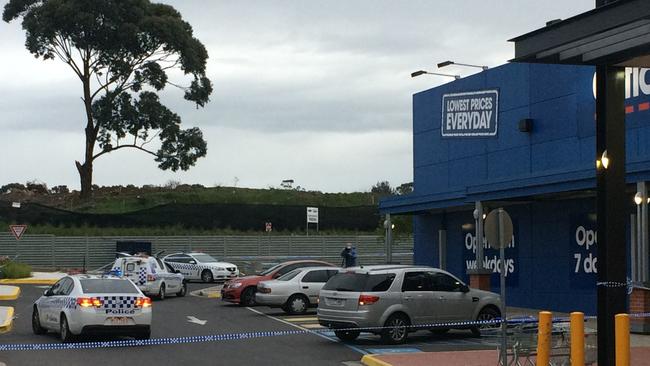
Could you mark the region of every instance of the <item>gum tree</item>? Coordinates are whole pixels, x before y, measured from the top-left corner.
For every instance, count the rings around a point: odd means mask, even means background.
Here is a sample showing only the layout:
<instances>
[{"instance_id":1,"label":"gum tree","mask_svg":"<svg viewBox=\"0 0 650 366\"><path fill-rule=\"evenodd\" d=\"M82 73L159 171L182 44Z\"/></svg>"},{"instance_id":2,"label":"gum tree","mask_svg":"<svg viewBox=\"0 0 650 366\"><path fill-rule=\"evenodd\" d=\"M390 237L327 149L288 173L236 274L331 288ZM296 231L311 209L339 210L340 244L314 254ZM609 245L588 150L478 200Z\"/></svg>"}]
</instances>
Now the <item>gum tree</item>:
<instances>
[{"instance_id":1,"label":"gum tree","mask_svg":"<svg viewBox=\"0 0 650 366\"><path fill-rule=\"evenodd\" d=\"M173 7L144 0L11 0L4 6L3 19L7 23L22 17L22 26L26 33L26 49L36 57L44 60L57 59L66 63L81 82L85 115L85 153L83 163L75 162L80 178L82 199L90 197L92 188L93 162L105 154L122 149L138 150L152 155L162 170L186 170L195 164L197 159L206 155L207 145L199 128L181 129L181 118L161 103L158 95L168 84L184 89L184 98L202 108L208 101L213 87L206 75L207 51L203 44L193 36L192 28ZM189 80L185 86L169 82L167 72L172 69L180 69ZM158 149L151 148L149 144L158 137Z\"/></svg>"}]
</instances>

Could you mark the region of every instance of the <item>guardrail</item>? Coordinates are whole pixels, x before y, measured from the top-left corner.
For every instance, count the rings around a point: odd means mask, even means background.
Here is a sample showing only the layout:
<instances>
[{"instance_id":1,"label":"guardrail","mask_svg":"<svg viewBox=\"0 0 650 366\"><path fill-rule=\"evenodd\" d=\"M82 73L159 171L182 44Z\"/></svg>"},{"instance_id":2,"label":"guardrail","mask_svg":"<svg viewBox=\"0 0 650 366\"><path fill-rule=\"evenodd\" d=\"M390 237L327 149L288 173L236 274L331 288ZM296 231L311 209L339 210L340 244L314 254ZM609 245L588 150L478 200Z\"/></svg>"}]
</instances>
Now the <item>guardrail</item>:
<instances>
[{"instance_id":1,"label":"guardrail","mask_svg":"<svg viewBox=\"0 0 650 366\"><path fill-rule=\"evenodd\" d=\"M244 273L258 271L272 264L291 259L320 259L336 264L341 263L340 252L348 241L356 246L359 264L377 264L386 262L384 237L376 235L342 236L290 236L268 235L246 236L176 236L130 237L117 236L101 237L60 237L52 235L25 235L19 240L3 232L0 236L0 255L19 256L20 261L41 269L81 268L92 269L100 267L115 259L116 241L151 241L153 253L164 250L168 253L187 251L202 251L222 260L229 261L238 265ZM413 237L395 237L393 247L393 262L412 264L413 252Z\"/></svg>"}]
</instances>

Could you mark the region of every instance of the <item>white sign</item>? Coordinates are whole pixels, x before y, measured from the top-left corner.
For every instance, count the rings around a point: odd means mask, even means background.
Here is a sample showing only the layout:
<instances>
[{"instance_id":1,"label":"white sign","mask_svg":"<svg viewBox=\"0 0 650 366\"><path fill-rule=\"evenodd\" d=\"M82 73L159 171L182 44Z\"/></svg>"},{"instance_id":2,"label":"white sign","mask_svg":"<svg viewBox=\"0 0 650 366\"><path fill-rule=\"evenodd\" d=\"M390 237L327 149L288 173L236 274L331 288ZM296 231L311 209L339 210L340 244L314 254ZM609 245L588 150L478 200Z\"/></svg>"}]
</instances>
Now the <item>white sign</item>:
<instances>
[{"instance_id":1,"label":"white sign","mask_svg":"<svg viewBox=\"0 0 650 366\"><path fill-rule=\"evenodd\" d=\"M12 202L12 208L21 208L21 203L19 202Z\"/></svg>"},{"instance_id":2,"label":"white sign","mask_svg":"<svg viewBox=\"0 0 650 366\"><path fill-rule=\"evenodd\" d=\"M266 232L271 232L272 230L272 223L270 222L266 222L265 224L265 228Z\"/></svg>"},{"instance_id":3,"label":"white sign","mask_svg":"<svg viewBox=\"0 0 650 366\"><path fill-rule=\"evenodd\" d=\"M317 207L307 207L307 223L319 223L319 212Z\"/></svg>"}]
</instances>

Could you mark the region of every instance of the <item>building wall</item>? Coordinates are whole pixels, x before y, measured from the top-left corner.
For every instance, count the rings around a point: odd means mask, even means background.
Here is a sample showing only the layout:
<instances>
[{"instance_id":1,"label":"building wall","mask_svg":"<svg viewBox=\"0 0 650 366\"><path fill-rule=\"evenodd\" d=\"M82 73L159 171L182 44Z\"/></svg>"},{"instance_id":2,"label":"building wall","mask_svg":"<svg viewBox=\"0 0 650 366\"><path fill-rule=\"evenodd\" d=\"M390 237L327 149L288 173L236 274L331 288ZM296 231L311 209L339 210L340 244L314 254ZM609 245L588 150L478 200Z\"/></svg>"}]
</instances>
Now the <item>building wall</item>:
<instances>
[{"instance_id":1,"label":"building wall","mask_svg":"<svg viewBox=\"0 0 650 366\"><path fill-rule=\"evenodd\" d=\"M576 241L576 232L580 226L595 233L595 213L594 201L589 199L539 202L504 207L512 217L515 228L515 247L506 249L506 261L513 260L514 271L507 276L507 302L509 306L536 308L567 312L574 311L582 311L588 314L595 314L596 294L595 290L596 273L586 273L585 268L585 258L589 263L586 268L590 271L590 264L596 256L596 247L595 242L586 250L586 242L579 246ZM474 220L471 211L445 214L447 233L447 270L468 282L467 261L475 260L475 254L466 247L468 233L474 236ZM415 263L438 266L438 238L437 234L443 214L427 216L417 216L415 220ZM496 250L486 249L485 254L489 267L498 255ZM491 281L493 290L498 292L499 274L494 272ZM576 274L577 261L576 254L580 256L580 266ZM584 236L580 230L580 240Z\"/></svg>"},{"instance_id":2,"label":"building wall","mask_svg":"<svg viewBox=\"0 0 650 366\"><path fill-rule=\"evenodd\" d=\"M575 178L579 172L593 176L595 155L595 100L593 94L593 81L594 69L590 67L526 64L508 64L413 95L414 197L456 192L459 196L470 196L474 193L488 191L497 183L501 189L531 187L553 180L559 181ZM482 90L499 89L499 116L497 137L442 137L441 132L442 98L444 94ZM650 87L647 83L644 69L629 69L627 87L627 163L629 172L647 171L650 165L650 144L646 143L650 137ZM533 119L533 132L519 132L517 123L524 118Z\"/></svg>"}]
</instances>

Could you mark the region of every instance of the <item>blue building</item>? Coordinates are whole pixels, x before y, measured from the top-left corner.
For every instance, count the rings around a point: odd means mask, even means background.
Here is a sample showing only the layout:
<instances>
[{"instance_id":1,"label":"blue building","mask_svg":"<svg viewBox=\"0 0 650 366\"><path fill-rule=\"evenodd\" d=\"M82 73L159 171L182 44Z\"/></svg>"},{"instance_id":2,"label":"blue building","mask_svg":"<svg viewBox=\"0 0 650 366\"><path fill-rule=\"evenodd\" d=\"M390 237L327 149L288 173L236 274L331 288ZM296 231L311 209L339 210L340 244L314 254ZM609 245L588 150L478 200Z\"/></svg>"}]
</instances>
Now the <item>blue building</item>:
<instances>
[{"instance_id":1,"label":"blue building","mask_svg":"<svg viewBox=\"0 0 650 366\"><path fill-rule=\"evenodd\" d=\"M493 209L503 206L512 217L514 226L513 242L506 252L508 305L595 314L596 300L597 243L595 205L595 121L594 68L586 67L512 63L418 93L413 96L413 139L414 191L411 195L394 197L381 201L380 212L395 215L406 214L414 216L415 263L442 267L466 280L477 265L476 246L478 220L474 216L474 208ZM645 189L645 181L650 180L650 80L645 69L629 69L626 73L626 95L627 175L630 215L638 213L633 199L638 187ZM490 270L492 289L498 290L498 271L501 267L497 250L484 247L484 265ZM626 250L637 269L641 266L637 246L630 244L637 235L635 219L630 216ZM644 198L639 210L648 210ZM630 276L640 279L637 271Z\"/></svg>"}]
</instances>

